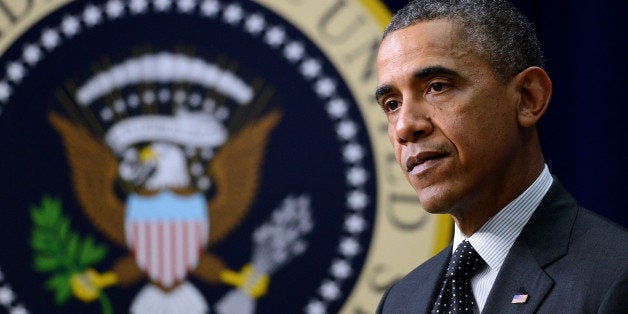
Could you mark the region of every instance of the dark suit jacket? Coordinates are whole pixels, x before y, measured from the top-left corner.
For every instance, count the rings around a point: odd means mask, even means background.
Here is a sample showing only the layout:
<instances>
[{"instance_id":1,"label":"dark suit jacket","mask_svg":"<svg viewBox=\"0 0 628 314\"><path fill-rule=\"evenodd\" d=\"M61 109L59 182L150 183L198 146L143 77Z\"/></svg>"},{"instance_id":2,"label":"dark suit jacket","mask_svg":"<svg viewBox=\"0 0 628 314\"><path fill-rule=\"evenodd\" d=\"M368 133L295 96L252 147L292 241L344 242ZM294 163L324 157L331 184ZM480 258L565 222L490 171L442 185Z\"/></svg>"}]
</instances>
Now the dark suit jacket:
<instances>
[{"instance_id":1,"label":"dark suit jacket","mask_svg":"<svg viewBox=\"0 0 628 314\"><path fill-rule=\"evenodd\" d=\"M482 313L628 313L628 231L581 207L556 180L522 231L508 254L492 288ZM388 289L380 302L377 313L428 313L440 288L452 249L451 245L411 272ZM529 294L528 301L523 304L512 304L513 295L521 292Z\"/></svg>"}]
</instances>

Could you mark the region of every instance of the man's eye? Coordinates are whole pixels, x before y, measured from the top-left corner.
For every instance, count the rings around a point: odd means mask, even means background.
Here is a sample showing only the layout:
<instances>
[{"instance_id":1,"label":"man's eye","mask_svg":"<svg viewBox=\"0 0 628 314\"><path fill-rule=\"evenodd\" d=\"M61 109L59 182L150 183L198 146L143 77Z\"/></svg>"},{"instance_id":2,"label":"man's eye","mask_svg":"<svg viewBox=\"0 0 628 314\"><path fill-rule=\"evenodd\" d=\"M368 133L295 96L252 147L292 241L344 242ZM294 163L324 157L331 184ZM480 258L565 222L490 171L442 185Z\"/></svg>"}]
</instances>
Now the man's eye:
<instances>
[{"instance_id":1,"label":"man's eye","mask_svg":"<svg viewBox=\"0 0 628 314\"><path fill-rule=\"evenodd\" d=\"M388 100L390 101L385 101L382 107L383 107L383 109L386 113L394 111L399 108L401 104L398 101L394 100Z\"/></svg>"},{"instance_id":2,"label":"man's eye","mask_svg":"<svg viewBox=\"0 0 628 314\"><path fill-rule=\"evenodd\" d=\"M428 93L432 92L437 93L441 92L447 89L450 85L446 83L440 82L434 82L429 85Z\"/></svg>"}]
</instances>

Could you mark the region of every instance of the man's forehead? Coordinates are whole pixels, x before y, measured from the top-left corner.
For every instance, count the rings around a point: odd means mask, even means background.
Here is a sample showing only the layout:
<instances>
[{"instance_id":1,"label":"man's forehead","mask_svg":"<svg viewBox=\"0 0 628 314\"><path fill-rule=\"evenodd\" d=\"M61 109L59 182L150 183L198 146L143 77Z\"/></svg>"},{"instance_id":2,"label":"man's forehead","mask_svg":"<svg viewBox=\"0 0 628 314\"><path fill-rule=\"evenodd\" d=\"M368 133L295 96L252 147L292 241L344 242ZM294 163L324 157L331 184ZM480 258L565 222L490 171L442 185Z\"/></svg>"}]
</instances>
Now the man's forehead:
<instances>
[{"instance_id":1,"label":"man's forehead","mask_svg":"<svg viewBox=\"0 0 628 314\"><path fill-rule=\"evenodd\" d=\"M387 37L383 39L378 51L377 58L378 67L386 63L394 63L403 59L426 58L460 58L469 57L470 53L477 56L469 45L462 40L459 35L458 27L454 25L448 20L439 19L435 20L420 22L393 32L389 33Z\"/></svg>"},{"instance_id":2,"label":"man's forehead","mask_svg":"<svg viewBox=\"0 0 628 314\"><path fill-rule=\"evenodd\" d=\"M390 33L384 38L379 48L377 58L379 67L380 63L393 62L397 59L405 58L420 57L425 55L434 56L460 58L472 52L470 45L460 38L460 32L457 26L448 20L442 19L436 20L422 21Z\"/></svg>"}]
</instances>

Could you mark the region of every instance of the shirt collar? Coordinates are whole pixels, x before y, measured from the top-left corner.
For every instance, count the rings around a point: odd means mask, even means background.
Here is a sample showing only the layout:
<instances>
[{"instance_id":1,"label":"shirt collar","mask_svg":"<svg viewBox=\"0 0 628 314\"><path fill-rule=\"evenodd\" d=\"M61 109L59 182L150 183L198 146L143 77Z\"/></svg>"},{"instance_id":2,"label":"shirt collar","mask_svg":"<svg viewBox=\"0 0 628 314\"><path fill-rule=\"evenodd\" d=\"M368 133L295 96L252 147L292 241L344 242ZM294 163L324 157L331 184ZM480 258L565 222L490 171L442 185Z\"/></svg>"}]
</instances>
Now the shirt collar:
<instances>
[{"instance_id":1,"label":"shirt collar","mask_svg":"<svg viewBox=\"0 0 628 314\"><path fill-rule=\"evenodd\" d=\"M552 177L546 164L544 169L534 182L520 195L507 205L491 218L477 231L468 239L471 244L491 269L498 270L501 266L514 242L550 187L553 181ZM453 246L455 249L459 243L466 239L463 233L455 226Z\"/></svg>"}]
</instances>

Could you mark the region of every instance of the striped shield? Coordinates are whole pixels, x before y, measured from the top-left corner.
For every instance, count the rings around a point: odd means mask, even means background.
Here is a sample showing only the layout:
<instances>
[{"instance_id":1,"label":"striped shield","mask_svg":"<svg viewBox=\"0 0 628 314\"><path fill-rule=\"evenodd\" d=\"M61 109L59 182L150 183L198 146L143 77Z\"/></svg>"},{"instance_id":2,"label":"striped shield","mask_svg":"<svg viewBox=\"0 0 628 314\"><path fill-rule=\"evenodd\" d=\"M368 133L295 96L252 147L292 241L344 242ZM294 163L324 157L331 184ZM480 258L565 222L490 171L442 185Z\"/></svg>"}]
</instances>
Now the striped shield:
<instances>
[{"instance_id":1,"label":"striped shield","mask_svg":"<svg viewBox=\"0 0 628 314\"><path fill-rule=\"evenodd\" d=\"M127 218L125 224L127 244L133 253L137 264L148 276L151 280L169 288L182 281L190 271L196 268L201 254L208 242L208 225L206 205L203 198L199 200L195 197L182 197L167 192L157 197L144 197L135 195L127 200Z\"/></svg>"}]
</instances>

